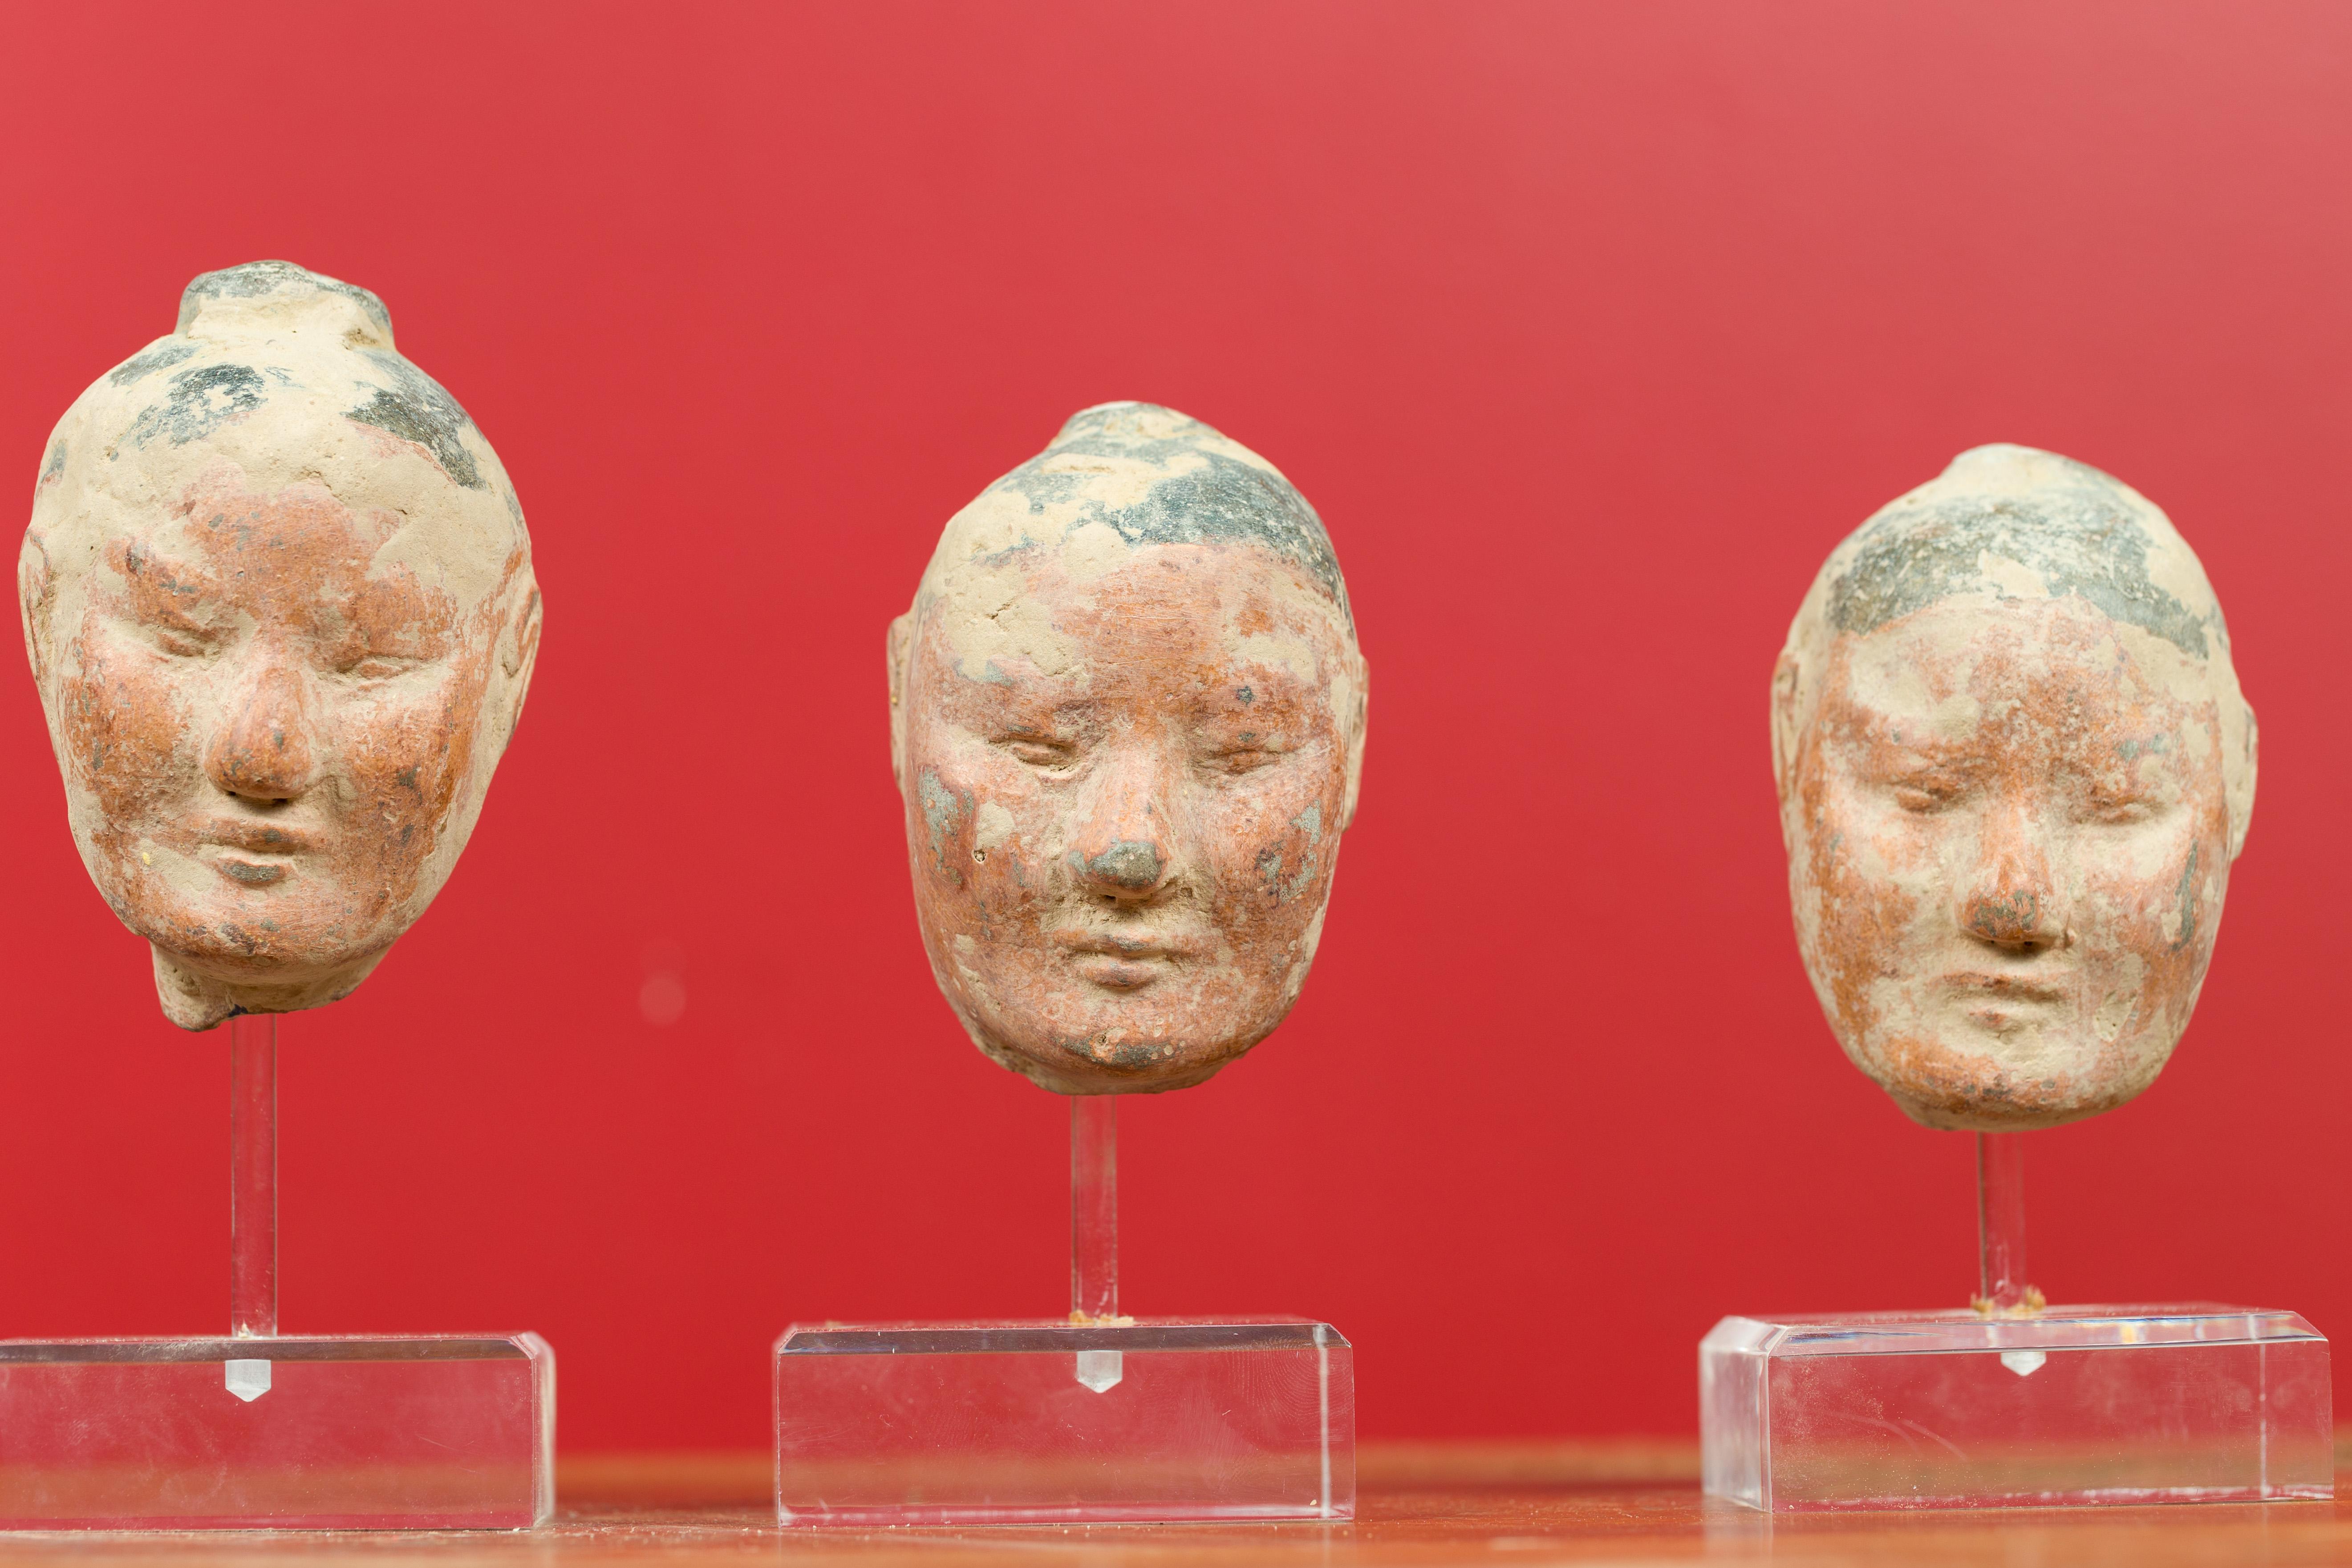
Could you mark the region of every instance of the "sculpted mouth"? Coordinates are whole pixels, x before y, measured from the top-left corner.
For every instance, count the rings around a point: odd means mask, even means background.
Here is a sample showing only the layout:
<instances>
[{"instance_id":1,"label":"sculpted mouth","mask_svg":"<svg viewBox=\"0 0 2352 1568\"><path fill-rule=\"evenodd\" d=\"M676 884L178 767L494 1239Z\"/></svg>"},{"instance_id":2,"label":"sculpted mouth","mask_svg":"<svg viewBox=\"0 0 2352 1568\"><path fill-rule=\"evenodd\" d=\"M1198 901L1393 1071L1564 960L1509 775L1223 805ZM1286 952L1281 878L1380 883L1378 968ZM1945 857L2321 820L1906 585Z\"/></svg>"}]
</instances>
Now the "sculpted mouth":
<instances>
[{"instance_id":1,"label":"sculpted mouth","mask_svg":"<svg viewBox=\"0 0 2352 1568\"><path fill-rule=\"evenodd\" d=\"M1074 967L1082 977L1108 991L1129 992L1139 990L1170 974L1196 952L1192 943L1167 937L1097 930L1062 933L1057 940L1073 956Z\"/></svg>"},{"instance_id":2,"label":"sculpted mouth","mask_svg":"<svg viewBox=\"0 0 2352 1568\"><path fill-rule=\"evenodd\" d=\"M1945 976L1943 982L1948 993L1969 1023L1999 1037L2038 1022L2051 1023L2053 1014L2072 1005L2074 987L2063 979L1996 973L1963 973Z\"/></svg>"},{"instance_id":3,"label":"sculpted mouth","mask_svg":"<svg viewBox=\"0 0 2352 1568\"><path fill-rule=\"evenodd\" d=\"M1075 952L1097 953L1127 958L1182 956L1186 949L1178 942L1144 936L1131 936L1104 931L1094 931L1066 936L1062 944Z\"/></svg>"},{"instance_id":4,"label":"sculpted mouth","mask_svg":"<svg viewBox=\"0 0 2352 1568\"><path fill-rule=\"evenodd\" d=\"M299 855L316 847L310 834L290 824L223 817L206 824L198 835L200 845L263 855Z\"/></svg>"},{"instance_id":5,"label":"sculpted mouth","mask_svg":"<svg viewBox=\"0 0 2352 1568\"><path fill-rule=\"evenodd\" d=\"M279 882L291 872L290 858L311 851L317 847L311 836L294 825L229 817L207 822L198 832L197 858L209 861L225 878L242 887L259 887Z\"/></svg>"},{"instance_id":6,"label":"sculpted mouth","mask_svg":"<svg viewBox=\"0 0 2352 1568\"><path fill-rule=\"evenodd\" d=\"M1947 975L1944 983L1964 1001L2023 1004L2064 1002L2071 999L2072 987L2063 981L2049 977L1994 973L1964 973Z\"/></svg>"}]
</instances>

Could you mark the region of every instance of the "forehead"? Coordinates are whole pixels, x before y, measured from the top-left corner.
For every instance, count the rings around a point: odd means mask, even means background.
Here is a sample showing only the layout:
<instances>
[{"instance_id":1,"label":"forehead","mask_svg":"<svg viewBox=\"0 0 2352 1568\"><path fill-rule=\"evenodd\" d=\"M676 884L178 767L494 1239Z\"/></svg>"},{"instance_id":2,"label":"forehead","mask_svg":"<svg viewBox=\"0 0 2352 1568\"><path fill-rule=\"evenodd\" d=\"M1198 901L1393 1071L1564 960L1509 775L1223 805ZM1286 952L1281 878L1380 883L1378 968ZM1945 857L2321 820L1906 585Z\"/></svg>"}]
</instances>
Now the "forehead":
<instances>
[{"instance_id":1,"label":"forehead","mask_svg":"<svg viewBox=\"0 0 2352 1568\"><path fill-rule=\"evenodd\" d=\"M2042 712L2067 725L2099 709L2174 700L2207 703L2213 696L2207 661L2188 658L2176 644L2132 622L2115 619L2077 595L2032 600L1970 595L1946 598L1864 635L1842 634L1829 668L1829 701L1891 713L1918 713L1963 697L1983 703L2002 703L2021 715Z\"/></svg>"},{"instance_id":2,"label":"forehead","mask_svg":"<svg viewBox=\"0 0 2352 1568\"><path fill-rule=\"evenodd\" d=\"M48 554L63 577L111 567L117 542L210 576L209 588L233 595L241 585L282 592L289 578L349 584L409 574L467 605L496 592L524 545L499 518L485 518L479 498L434 475L420 474L415 454L362 436L319 454L305 476L272 485L272 464L258 475L227 455L192 448L164 474L100 474L79 516L50 533Z\"/></svg>"},{"instance_id":3,"label":"forehead","mask_svg":"<svg viewBox=\"0 0 2352 1568\"><path fill-rule=\"evenodd\" d=\"M1352 644L1344 613L1323 595L1314 579L1289 558L1255 546L1195 542L1132 546L1105 530L1098 538L1081 529L1059 550L1023 547L953 576L928 599L919 620L926 648L971 679L994 682L1019 674L1146 680L1176 666L1276 666L1310 682L1321 677L1324 657Z\"/></svg>"}]
</instances>

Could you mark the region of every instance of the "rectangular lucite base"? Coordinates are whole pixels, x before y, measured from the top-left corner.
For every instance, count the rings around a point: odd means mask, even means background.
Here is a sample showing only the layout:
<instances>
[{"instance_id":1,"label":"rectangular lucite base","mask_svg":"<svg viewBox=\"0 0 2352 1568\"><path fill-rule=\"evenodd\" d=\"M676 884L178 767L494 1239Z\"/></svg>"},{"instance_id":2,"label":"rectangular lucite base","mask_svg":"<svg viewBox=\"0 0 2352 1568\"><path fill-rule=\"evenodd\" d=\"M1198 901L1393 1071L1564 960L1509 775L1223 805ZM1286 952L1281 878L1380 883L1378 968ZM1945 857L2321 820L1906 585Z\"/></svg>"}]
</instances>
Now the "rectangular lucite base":
<instances>
[{"instance_id":1,"label":"rectangular lucite base","mask_svg":"<svg viewBox=\"0 0 2352 1568\"><path fill-rule=\"evenodd\" d=\"M553 1352L535 1333L504 1337L204 1338L177 1340L0 1341L0 1529L518 1529L545 1521L553 1511Z\"/></svg>"},{"instance_id":2,"label":"rectangular lucite base","mask_svg":"<svg viewBox=\"0 0 2352 1568\"><path fill-rule=\"evenodd\" d=\"M1355 1508L1352 1347L1329 1325L1307 1321L1142 1319L1107 1323L1008 1322L941 1325L793 1325L775 1345L777 1515L787 1526L1352 1519Z\"/></svg>"},{"instance_id":3,"label":"rectangular lucite base","mask_svg":"<svg viewBox=\"0 0 2352 1568\"><path fill-rule=\"evenodd\" d=\"M2328 1343L2294 1313L2201 1304L2050 1309L2030 1317L1988 1317L1967 1311L1723 1319L1702 1342L1700 1363L1703 1466L1706 1493L1769 1510L2003 1507L2332 1498L2333 1436Z\"/></svg>"}]
</instances>

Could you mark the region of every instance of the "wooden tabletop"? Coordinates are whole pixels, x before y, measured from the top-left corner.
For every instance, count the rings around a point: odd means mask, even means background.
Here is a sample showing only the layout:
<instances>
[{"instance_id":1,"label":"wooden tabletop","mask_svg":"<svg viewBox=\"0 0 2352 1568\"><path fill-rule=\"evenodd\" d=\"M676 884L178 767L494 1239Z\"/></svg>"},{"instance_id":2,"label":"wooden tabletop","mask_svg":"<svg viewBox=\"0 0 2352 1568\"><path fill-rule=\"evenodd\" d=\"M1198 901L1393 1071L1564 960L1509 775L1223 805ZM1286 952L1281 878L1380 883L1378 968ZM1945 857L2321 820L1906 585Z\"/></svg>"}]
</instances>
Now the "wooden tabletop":
<instances>
[{"instance_id":1,"label":"wooden tabletop","mask_svg":"<svg viewBox=\"0 0 2352 1568\"><path fill-rule=\"evenodd\" d=\"M2032 1565L2352 1564L2352 1502L1912 1514L1856 1514L1777 1521L1700 1498L1694 1446L1637 1442L1365 1445L1360 1453L1360 1517L1352 1524L781 1531L771 1515L766 1454L569 1458L561 1471L558 1522L539 1531L511 1534L53 1534L0 1538L0 1555L97 1564L171 1561L264 1564L314 1555L383 1564L712 1563L758 1560L920 1568L952 1563L1067 1564L1072 1568L1363 1564L1716 1563L1756 1560L1803 1564Z\"/></svg>"}]
</instances>

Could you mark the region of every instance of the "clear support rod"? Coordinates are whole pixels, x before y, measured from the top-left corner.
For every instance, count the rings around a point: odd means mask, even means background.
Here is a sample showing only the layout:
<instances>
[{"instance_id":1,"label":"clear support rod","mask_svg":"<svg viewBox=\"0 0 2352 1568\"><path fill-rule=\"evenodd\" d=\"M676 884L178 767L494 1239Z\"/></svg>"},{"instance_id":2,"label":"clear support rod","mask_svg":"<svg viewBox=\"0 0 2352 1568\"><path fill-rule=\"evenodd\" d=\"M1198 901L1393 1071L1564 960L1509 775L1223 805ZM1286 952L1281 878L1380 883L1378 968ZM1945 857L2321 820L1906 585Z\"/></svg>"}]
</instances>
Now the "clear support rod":
<instances>
[{"instance_id":1,"label":"clear support rod","mask_svg":"<svg viewBox=\"0 0 2352 1568\"><path fill-rule=\"evenodd\" d=\"M278 1334L277 1251L277 1016L239 1015L229 1021L232 1084L231 1134L230 1296L232 1336L266 1337Z\"/></svg>"},{"instance_id":2,"label":"clear support rod","mask_svg":"<svg viewBox=\"0 0 2352 1568\"><path fill-rule=\"evenodd\" d=\"M2042 1293L2027 1280L2022 1155L2023 1133L1977 1133L1979 1210L1980 1278L1978 1310L1997 1313L2032 1312L2045 1305Z\"/></svg>"},{"instance_id":3,"label":"clear support rod","mask_svg":"<svg viewBox=\"0 0 2352 1568\"><path fill-rule=\"evenodd\" d=\"M1071 1096L1071 1250L1072 1321L1085 1321L1118 1317L1117 1156L1117 1096L1107 1094Z\"/></svg>"}]
</instances>

